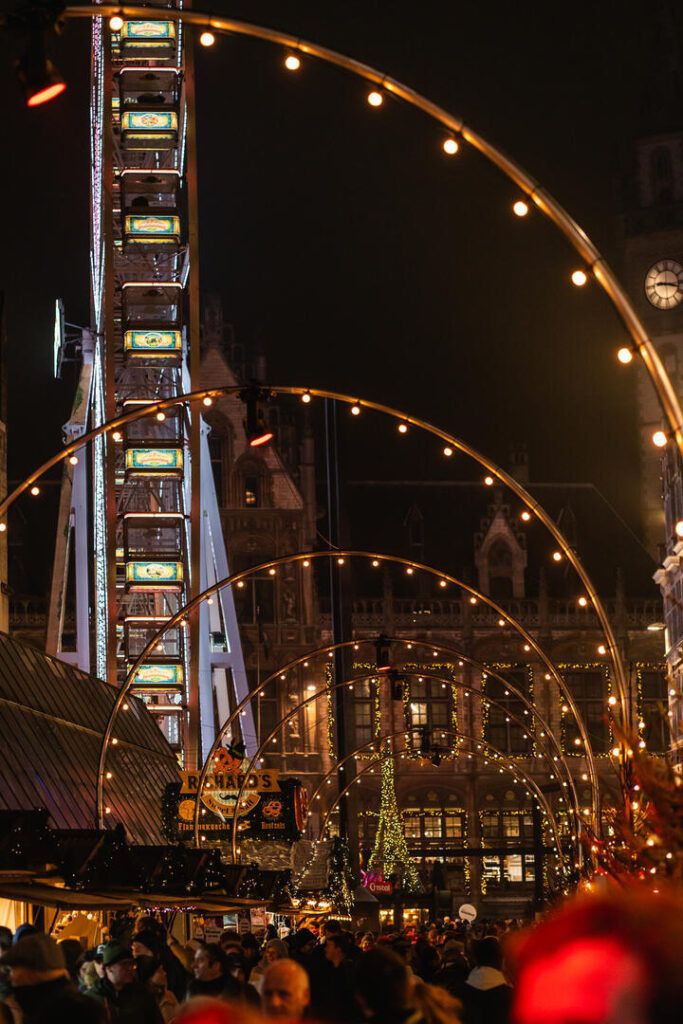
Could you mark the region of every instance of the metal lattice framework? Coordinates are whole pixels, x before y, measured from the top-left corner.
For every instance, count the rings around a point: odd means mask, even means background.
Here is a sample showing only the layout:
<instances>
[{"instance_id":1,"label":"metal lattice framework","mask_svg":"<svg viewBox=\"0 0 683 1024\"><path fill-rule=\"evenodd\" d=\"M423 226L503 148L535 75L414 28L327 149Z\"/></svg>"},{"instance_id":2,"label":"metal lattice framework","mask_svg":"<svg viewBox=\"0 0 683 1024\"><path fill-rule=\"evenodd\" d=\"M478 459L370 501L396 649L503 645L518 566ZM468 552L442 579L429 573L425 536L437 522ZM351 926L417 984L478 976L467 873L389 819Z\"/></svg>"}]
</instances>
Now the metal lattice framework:
<instances>
[{"instance_id":1,"label":"metal lattice framework","mask_svg":"<svg viewBox=\"0 0 683 1024\"><path fill-rule=\"evenodd\" d=\"M84 477L89 470L91 499L78 501L72 521L77 554L86 538L92 538L93 566L78 566L76 652L64 652L61 627L69 574L68 525L59 523L48 636L55 653L90 669L90 630L95 673L118 687L150 637L204 586L229 572L210 464L206 427L197 407L173 402L199 383L199 302L193 44L167 6L110 30L99 17L92 20L91 114L91 285L94 350L81 375L78 399L95 427L161 399L167 410L151 418L122 419L121 430L99 432L88 452L63 479L62 507L68 514L72 490L85 494ZM213 733L213 703L228 707L232 688L239 699L248 690L232 593L221 604L222 621L205 605L182 628L167 630L143 664L139 662L130 689L155 716L166 737L186 765L198 764ZM211 629L221 629L228 639L228 652L213 653L209 639ZM250 748L255 738L250 710L244 734Z\"/></svg>"}]
</instances>

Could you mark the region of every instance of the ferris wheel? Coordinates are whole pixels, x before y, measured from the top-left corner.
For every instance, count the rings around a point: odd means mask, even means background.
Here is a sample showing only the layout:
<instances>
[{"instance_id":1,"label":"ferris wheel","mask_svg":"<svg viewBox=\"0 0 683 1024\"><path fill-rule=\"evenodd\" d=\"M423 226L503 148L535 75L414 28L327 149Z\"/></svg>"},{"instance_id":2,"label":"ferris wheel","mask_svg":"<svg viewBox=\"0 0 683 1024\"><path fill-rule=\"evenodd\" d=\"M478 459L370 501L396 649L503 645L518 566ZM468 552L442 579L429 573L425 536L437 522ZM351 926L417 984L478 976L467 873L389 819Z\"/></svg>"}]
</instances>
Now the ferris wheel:
<instances>
[{"instance_id":1,"label":"ferris wheel","mask_svg":"<svg viewBox=\"0 0 683 1024\"><path fill-rule=\"evenodd\" d=\"M179 22L155 14L150 20L92 20L91 93L91 330L82 346L82 366L73 415L65 430L70 439L117 416L199 387L199 302L192 45ZM51 651L119 687L158 630L203 589L230 575L210 462L207 426L197 409L178 404L102 437L64 468L48 635ZM130 691L144 702L183 763L195 767L215 736L214 712L221 719L249 693L232 592L227 587L217 592L217 600L170 628L135 673ZM75 565L75 651L64 650L63 627L70 559ZM247 750L254 748L255 728L249 708L238 730Z\"/></svg>"}]
</instances>

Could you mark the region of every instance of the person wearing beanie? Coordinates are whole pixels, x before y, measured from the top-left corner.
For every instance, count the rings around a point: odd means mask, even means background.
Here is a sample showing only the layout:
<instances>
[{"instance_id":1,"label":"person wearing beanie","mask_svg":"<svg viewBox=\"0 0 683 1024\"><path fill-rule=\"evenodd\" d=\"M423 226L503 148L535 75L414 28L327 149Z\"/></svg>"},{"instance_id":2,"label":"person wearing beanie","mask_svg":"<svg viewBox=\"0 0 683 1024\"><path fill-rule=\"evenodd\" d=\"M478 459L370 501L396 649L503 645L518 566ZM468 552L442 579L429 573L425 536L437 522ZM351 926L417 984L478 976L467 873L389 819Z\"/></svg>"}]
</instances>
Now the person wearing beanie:
<instances>
[{"instance_id":1,"label":"person wearing beanie","mask_svg":"<svg viewBox=\"0 0 683 1024\"><path fill-rule=\"evenodd\" d=\"M12 946L0 959L0 966L8 969L11 991L4 1005L21 1024L52 1024L56 1021L67 1021L71 1024L104 1024L105 1018L102 1008L94 1001L79 993L69 976L63 951L53 939L29 926Z\"/></svg>"},{"instance_id":2,"label":"person wearing beanie","mask_svg":"<svg viewBox=\"0 0 683 1024\"><path fill-rule=\"evenodd\" d=\"M104 979L101 986L102 1000L106 1009L108 1021L123 1024L163 1024L163 1019L155 998L137 978L135 961L131 949L116 942L109 942L104 945L103 955Z\"/></svg>"}]
</instances>

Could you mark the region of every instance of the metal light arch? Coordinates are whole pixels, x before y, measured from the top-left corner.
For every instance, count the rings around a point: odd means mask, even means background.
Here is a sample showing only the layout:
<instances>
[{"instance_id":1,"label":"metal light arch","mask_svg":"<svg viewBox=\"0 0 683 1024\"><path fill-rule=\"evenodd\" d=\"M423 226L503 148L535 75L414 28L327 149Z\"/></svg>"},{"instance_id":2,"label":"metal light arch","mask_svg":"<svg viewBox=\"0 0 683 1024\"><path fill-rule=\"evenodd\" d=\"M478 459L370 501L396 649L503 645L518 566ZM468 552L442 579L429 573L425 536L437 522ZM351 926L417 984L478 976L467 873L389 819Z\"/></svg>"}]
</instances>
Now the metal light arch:
<instances>
[{"instance_id":1,"label":"metal light arch","mask_svg":"<svg viewBox=\"0 0 683 1024\"><path fill-rule=\"evenodd\" d=\"M304 708L311 706L320 699L327 699L327 690L319 690L302 700L280 719L268 735L262 740L247 769L237 794L235 807L238 808L255 766L265 751L267 746L283 726ZM337 691L353 686L357 682L374 679L378 674L375 672L334 683L331 689ZM233 818L231 839L233 859L236 863L238 817L236 813ZM455 731L449 728L439 730L442 735L460 737L471 740L472 736L460 730ZM198 821L199 799L203 788L202 783L207 773L203 771L198 788L195 810L195 827ZM546 760L553 774L556 770L551 754L545 751L540 757ZM482 741L487 749L495 751L497 756L506 757L501 751L487 741ZM510 718L524 729L523 720L508 712ZM447 677L433 676L437 681L448 682ZM386 737L373 738L372 744L382 742ZM502 707L497 701L488 699L490 704ZM406 729L402 729L399 735L405 736ZM195 829L195 843L198 834ZM509 761L513 755L507 755Z\"/></svg>"},{"instance_id":2,"label":"metal light arch","mask_svg":"<svg viewBox=\"0 0 683 1024\"><path fill-rule=\"evenodd\" d=\"M503 764L502 771L522 779L534 792L534 796L543 807L551 824L555 845L561 860L563 856L556 819L543 794L532 779L518 766L504 765L504 755L497 751L495 747L488 745L488 749L495 751ZM370 762L339 792L331 805L327 810L320 826L320 835L321 839L331 815L341 799L348 793L351 788L363 775L372 770L373 765L384 759L384 752L378 752L376 760ZM379 742L403 735L403 730L380 738ZM389 756L393 758L400 757L401 750L392 750ZM466 734L460 733L463 738L476 742L476 738Z\"/></svg>"},{"instance_id":3,"label":"metal light arch","mask_svg":"<svg viewBox=\"0 0 683 1024\"><path fill-rule=\"evenodd\" d=\"M318 59L347 71L375 85L420 111L461 137L505 174L563 234L590 270L617 310L649 375L679 451L683 457L683 414L675 389L651 340L625 290L605 259L584 230L541 184L516 162L458 118L408 86L373 67L341 53L281 31L197 11L165 8L161 11L142 6L104 4L100 6L66 6L62 17L109 17L113 15L130 18L175 20L221 33L250 37L269 42Z\"/></svg>"},{"instance_id":4,"label":"metal light arch","mask_svg":"<svg viewBox=\"0 0 683 1024\"><path fill-rule=\"evenodd\" d=\"M614 670L620 701L623 721L628 724L630 715L625 675L618 648L609 620L595 589L578 556L554 522L539 503L511 476L471 446L430 423L383 404L322 389L305 388L288 386L275 386L270 388L272 395L312 396L331 399L346 404L374 410L389 416L404 424L410 424L432 434L470 457L512 490L530 512L540 520L556 541L581 580L600 622ZM48 470L86 446L92 440L121 426L180 404L209 400L242 391L241 385L218 388L208 388L152 403L133 412L119 416L93 429L65 447L39 467L0 502L0 520L15 500Z\"/></svg>"},{"instance_id":5,"label":"metal light arch","mask_svg":"<svg viewBox=\"0 0 683 1024\"><path fill-rule=\"evenodd\" d=\"M448 581L490 607L523 638L536 653L556 683L571 710L581 736L592 784L593 812L596 823L600 821L599 795L597 783L597 772L589 736L572 695L554 664L540 646L521 624L489 597L467 583L444 572L399 556L356 550L336 549L330 550L298 553L270 560L216 582L195 597L169 619L154 636L132 665L112 707L102 740L97 781L97 796L98 820L102 821L103 787L106 755L113 725L138 668L163 637L167 630L182 622L202 601L254 573L299 561L304 562L326 558L357 557L372 561L401 565ZM227 727L223 727L212 745L210 756L214 753ZM240 710L252 698L249 694L239 705ZM202 771L202 783L207 771L206 763Z\"/></svg>"},{"instance_id":6,"label":"metal light arch","mask_svg":"<svg viewBox=\"0 0 683 1024\"><path fill-rule=\"evenodd\" d=\"M552 760L562 765L567 781L561 784L571 791L573 808L568 803L568 809L576 815L576 827L580 826L579 803L573 778L560 745L553 731L533 703L512 684L497 672L486 667L451 646L423 641L408 641L401 638L387 637L387 642L409 645L429 646L433 649L455 656L503 683L526 707L545 730L545 736L558 754ZM280 667L259 685L259 691L294 668L320 655L350 647L357 648L362 644L374 645L374 640L366 638L362 639L357 639L320 647L305 654ZM200 797L214 757L224 737L238 719L242 710L254 696L250 694L238 704L220 727L212 745L206 756L199 778L197 796ZM529 729L524 721L508 711L497 701L463 682L436 675L430 677L481 698L482 703L487 703L502 709L524 729ZM287 718L280 721L273 732L261 746L252 759L248 773L252 770L265 746ZM198 832L199 826L199 800L196 801L194 817L194 845L199 846ZM336 685L349 686L361 679L376 677L379 673L375 672L366 677L355 676ZM326 777L347 761L348 757L328 771ZM597 786L597 779L591 779L591 787ZM310 798L315 798L319 785ZM557 772L557 767L551 763L552 768ZM432 671L428 669L423 673L427 674ZM317 691L318 696L325 691ZM299 704L295 710L301 709Z\"/></svg>"}]
</instances>

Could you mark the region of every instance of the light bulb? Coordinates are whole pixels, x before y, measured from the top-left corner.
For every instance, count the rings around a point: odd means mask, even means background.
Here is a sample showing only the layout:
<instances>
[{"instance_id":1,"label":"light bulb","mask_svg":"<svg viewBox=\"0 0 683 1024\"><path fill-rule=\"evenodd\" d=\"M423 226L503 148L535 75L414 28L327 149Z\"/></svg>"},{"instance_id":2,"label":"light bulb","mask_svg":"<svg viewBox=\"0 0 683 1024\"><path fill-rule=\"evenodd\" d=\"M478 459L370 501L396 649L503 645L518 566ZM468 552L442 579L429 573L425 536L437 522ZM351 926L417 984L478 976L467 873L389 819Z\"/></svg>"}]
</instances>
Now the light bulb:
<instances>
[{"instance_id":1,"label":"light bulb","mask_svg":"<svg viewBox=\"0 0 683 1024\"><path fill-rule=\"evenodd\" d=\"M305 404L309 404L311 401L311 397L310 393L306 392L301 397L302 402Z\"/></svg>"},{"instance_id":2,"label":"light bulb","mask_svg":"<svg viewBox=\"0 0 683 1024\"><path fill-rule=\"evenodd\" d=\"M531 518L531 514L526 510L524 510L521 514L521 519L526 522L530 520Z\"/></svg>"},{"instance_id":3,"label":"light bulb","mask_svg":"<svg viewBox=\"0 0 683 1024\"><path fill-rule=\"evenodd\" d=\"M453 449L448 446L444 447L443 452L444 456L449 457L453 455Z\"/></svg>"},{"instance_id":4,"label":"light bulb","mask_svg":"<svg viewBox=\"0 0 683 1024\"><path fill-rule=\"evenodd\" d=\"M559 551L554 551L552 557L555 562L560 562L562 559L562 553Z\"/></svg>"},{"instance_id":5,"label":"light bulb","mask_svg":"<svg viewBox=\"0 0 683 1024\"><path fill-rule=\"evenodd\" d=\"M209 31L205 31L201 33L199 41L202 46L207 47L214 45L215 41L215 35Z\"/></svg>"},{"instance_id":6,"label":"light bulb","mask_svg":"<svg viewBox=\"0 0 683 1024\"><path fill-rule=\"evenodd\" d=\"M352 415L356 416L360 415L361 410L359 406L356 404L352 406L350 411Z\"/></svg>"},{"instance_id":7,"label":"light bulb","mask_svg":"<svg viewBox=\"0 0 683 1024\"><path fill-rule=\"evenodd\" d=\"M521 200L514 202L513 209L514 214L518 217L524 217L528 214L529 210L528 204Z\"/></svg>"},{"instance_id":8,"label":"light bulb","mask_svg":"<svg viewBox=\"0 0 683 1024\"><path fill-rule=\"evenodd\" d=\"M381 93L377 91L371 91L367 97L367 101L371 106L376 107L380 107L383 102L383 97Z\"/></svg>"},{"instance_id":9,"label":"light bulb","mask_svg":"<svg viewBox=\"0 0 683 1024\"><path fill-rule=\"evenodd\" d=\"M299 70L301 65L301 61L297 56L293 54L289 54L285 59L284 64L287 70L294 71Z\"/></svg>"},{"instance_id":10,"label":"light bulb","mask_svg":"<svg viewBox=\"0 0 683 1024\"><path fill-rule=\"evenodd\" d=\"M398 429L399 433L404 434L407 432L408 428L406 424L402 423L398 425Z\"/></svg>"},{"instance_id":11,"label":"light bulb","mask_svg":"<svg viewBox=\"0 0 683 1024\"><path fill-rule=\"evenodd\" d=\"M490 476L486 476L484 479L484 484L487 486L493 486L494 482L494 478Z\"/></svg>"},{"instance_id":12,"label":"light bulb","mask_svg":"<svg viewBox=\"0 0 683 1024\"><path fill-rule=\"evenodd\" d=\"M458 151L459 148L458 143L454 138L450 137L445 139L443 143L443 148L444 152L448 155L455 155Z\"/></svg>"},{"instance_id":13,"label":"light bulb","mask_svg":"<svg viewBox=\"0 0 683 1024\"><path fill-rule=\"evenodd\" d=\"M582 270L578 269L572 272L571 279L573 284L578 287L582 287L587 283L588 279L587 274Z\"/></svg>"},{"instance_id":14,"label":"light bulb","mask_svg":"<svg viewBox=\"0 0 683 1024\"><path fill-rule=\"evenodd\" d=\"M37 486L33 486L30 490L31 495L36 496L40 495L40 488Z\"/></svg>"},{"instance_id":15,"label":"light bulb","mask_svg":"<svg viewBox=\"0 0 683 1024\"><path fill-rule=\"evenodd\" d=\"M209 396L205 396L203 399L203 405L208 407L212 405L213 403L213 399Z\"/></svg>"},{"instance_id":16,"label":"light bulb","mask_svg":"<svg viewBox=\"0 0 683 1024\"><path fill-rule=\"evenodd\" d=\"M115 15L111 17L109 23L110 29L115 32L119 32L122 28L124 24L123 18L119 15Z\"/></svg>"},{"instance_id":17,"label":"light bulb","mask_svg":"<svg viewBox=\"0 0 683 1024\"><path fill-rule=\"evenodd\" d=\"M667 442L667 436L664 431L658 430L653 433L652 437L652 441L655 446L659 448L666 446Z\"/></svg>"},{"instance_id":18,"label":"light bulb","mask_svg":"<svg viewBox=\"0 0 683 1024\"><path fill-rule=\"evenodd\" d=\"M632 350L628 347L621 347L617 353L617 357L620 362L625 365L629 364L633 360L633 355Z\"/></svg>"}]
</instances>

